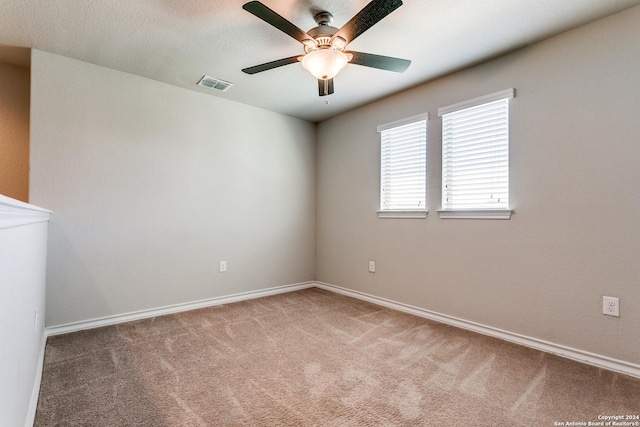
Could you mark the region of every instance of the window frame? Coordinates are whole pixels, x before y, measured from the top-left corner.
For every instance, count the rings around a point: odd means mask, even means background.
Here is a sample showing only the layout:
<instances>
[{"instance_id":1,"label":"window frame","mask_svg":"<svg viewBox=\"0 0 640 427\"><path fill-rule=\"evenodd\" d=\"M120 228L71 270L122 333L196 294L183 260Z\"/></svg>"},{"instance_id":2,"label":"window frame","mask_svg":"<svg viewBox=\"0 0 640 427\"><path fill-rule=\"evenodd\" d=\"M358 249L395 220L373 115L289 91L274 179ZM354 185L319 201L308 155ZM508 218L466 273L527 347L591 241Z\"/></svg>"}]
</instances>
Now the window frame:
<instances>
[{"instance_id":1,"label":"window frame","mask_svg":"<svg viewBox=\"0 0 640 427\"><path fill-rule=\"evenodd\" d=\"M428 167L427 163L428 137L428 129L429 113L424 113L413 116L383 124L377 127L377 131L380 135L380 172L378 208L377 213L379 218L426 218L428 212L427 203L427 197ZM382 132L386 130L395 128L419 122L425 121L425 129L424 166L425 170L424 185L424 209L383 209L382 197L383 175L383 160L382 156L383 148Z\"/></svg>"},{"instance_id":2,"label":"window frame","mask_svg":"<svg viewBox=\"0 0 640 427\"><path fill-rule=\"evenodd\" d=\"M444 169L444 157L445 153L444 144L444 125L441 132L442 155L441 170L441 209L437 211L440 218L445 219L510 219L514 211L509 205L506 209L502 208L497 209L472 207L468 209L455 208L451 209L444 208L444 188L445 184ZM511 88L442 107L438 109L438 116L442 118L446 114L463 110L502 100L508 100L507 118L510 120L511 112L511 99L515 97L516 93L514 88ZM509 121L507 132L508 136L507 149L509 149L511 144L511 126ZM507 154L508 165L507 170L510 174L510 167L509 154ZM507 191L511 193L510 178L507 182L509 187Z\"/></svg>"}]
</instances>

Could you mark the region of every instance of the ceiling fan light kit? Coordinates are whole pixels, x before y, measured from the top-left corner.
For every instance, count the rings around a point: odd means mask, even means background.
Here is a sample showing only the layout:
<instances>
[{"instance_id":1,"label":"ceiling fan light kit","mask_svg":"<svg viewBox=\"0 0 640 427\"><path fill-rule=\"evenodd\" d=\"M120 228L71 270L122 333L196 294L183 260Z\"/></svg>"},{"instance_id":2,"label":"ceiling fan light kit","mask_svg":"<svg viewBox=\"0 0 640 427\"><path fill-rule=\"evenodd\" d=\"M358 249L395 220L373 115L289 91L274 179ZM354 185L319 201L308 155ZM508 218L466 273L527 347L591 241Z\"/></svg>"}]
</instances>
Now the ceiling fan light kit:
<instances>
[{"instance_id":1,"label":"ceiling fan light kit","mask_svg":"<svg viewBox=\"0 0 640 427\"><path fill-rule=\"evenodd\" d=\"M311 73L315 78L323 80L333 79L348 63L348 58L343 52L329 48L327 49L322 49L314 50L304 55L301 62L304 69Z\"/></svg>"},{"instance_id":2,"label":"ceiling fan light kit","mask_svg":"<svg viewBox=\"0 0 640 427\"><path fill-rule=\"evenodd\" d=\"M253 74L293 63L300 62L304 68L318 80L319 96L326 96L333 93L333 78L349 63L385 70L403 73L410 64L409 60L352 51L344 51L346 46L361 34L402 5L402 0L373 0L340 29L331 26L333 15L328 12L320 12L313 16L318 26L305 32L257 0L242 5L247 11L297 40L303 45L305 54L301 56L286 58L243 69L246 74Z\"/></svg>"}]
</instances>

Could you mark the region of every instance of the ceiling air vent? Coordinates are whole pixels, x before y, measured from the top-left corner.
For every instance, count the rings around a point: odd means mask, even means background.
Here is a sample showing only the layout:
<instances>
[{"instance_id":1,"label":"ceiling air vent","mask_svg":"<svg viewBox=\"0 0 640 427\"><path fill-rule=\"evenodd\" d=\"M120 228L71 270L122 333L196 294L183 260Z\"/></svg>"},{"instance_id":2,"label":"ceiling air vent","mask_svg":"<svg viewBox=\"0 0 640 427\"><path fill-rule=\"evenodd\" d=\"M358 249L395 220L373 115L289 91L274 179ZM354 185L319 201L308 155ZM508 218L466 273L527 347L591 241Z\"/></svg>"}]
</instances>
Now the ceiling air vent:
<instances>
[{"instance_id":1,"label":"ceiling air vent","mask_svg":"<svg viewBox=\"0 0 640 427\"><path fill-rule=\"evenodd\" d=\"M222 91L226 91L234 85L233 83L211 77L204 75L197 84L200 86L208 88Z\"/></svg>"}]
</instances>

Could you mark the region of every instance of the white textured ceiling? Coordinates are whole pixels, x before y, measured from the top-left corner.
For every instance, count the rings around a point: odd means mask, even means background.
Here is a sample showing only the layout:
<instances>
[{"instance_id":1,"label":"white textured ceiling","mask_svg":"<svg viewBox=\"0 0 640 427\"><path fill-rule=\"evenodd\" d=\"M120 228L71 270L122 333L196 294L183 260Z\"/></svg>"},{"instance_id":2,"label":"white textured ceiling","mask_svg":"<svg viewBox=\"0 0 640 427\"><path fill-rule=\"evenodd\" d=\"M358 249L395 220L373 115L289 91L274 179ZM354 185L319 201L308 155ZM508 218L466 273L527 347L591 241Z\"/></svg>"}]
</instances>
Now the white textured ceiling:
<instances>
[{"instance_id":1,"label":"white textured ceiling","mask_svg":"<svg viewBox=\"0 0 640 427\"><path fill-rule=\"evenodd\" d=\"M638 4L639 0L405 0L404 5L348 45L351 50L410 59L413 63L403 75L349 64L335 79L335 93L327 98L318 97L316 81L298 63L253 75L241 73L242 68L303 53L301 44L242 9L243 0L0 0L0 45L39 49L190 89L313 121L319 121L358 106L603 17ZM263 3L305 31L315 27L313 14L322 9L334 14L334 26L339 28L367 4L369 0L262 0ZM236 84L227 92L219 92L195 86L204 73ZM24 50L15 50L0 46L0 61L24 64Z\"/></svg>"}]
</instances>

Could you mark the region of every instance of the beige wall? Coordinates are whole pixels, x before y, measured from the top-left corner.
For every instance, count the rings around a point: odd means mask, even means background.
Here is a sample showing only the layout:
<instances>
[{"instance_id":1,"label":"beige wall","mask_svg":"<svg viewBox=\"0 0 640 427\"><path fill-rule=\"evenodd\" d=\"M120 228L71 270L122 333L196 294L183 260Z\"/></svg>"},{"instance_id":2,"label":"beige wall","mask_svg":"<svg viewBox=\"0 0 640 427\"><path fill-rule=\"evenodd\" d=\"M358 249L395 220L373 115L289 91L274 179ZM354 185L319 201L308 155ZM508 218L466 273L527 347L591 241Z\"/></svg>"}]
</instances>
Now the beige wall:
<instances>
[{"instance_id":1,"label":"beige wall","mask_svg":"<svg viewBox=\"0 0 640 427\"><path fill-rule=\"evenodd\" d=\"M7 196L23 201L28 201L29 191L29 104L30 80L29 69L7 64L0 63L0 193Z\"/></svg>"},{"instance_id":2,"label":"beige wall","mask_svg":"<svg viewBox=\"0 0 640 427\"><path fill-rule=\"evenodd\" d=\"M31 202L55 211L51 219L47 284L47 326L57 325L311 280L315 277L315 125L301 120L36 50L32 56L31 171ZM228 272L219 274L219 260L228 261Z\"/></svg>"},{"instance_id":3,"label":"beige wall","mask_svg":"<svg viewBox=\"0 0 640 427\"><path fill-rule=\"evenodd\" d=\"M320 123L318 130L317 280L550 342L640 364L640 148L640 85L637 80L640 73L640 6L508 55ZM440 208L441 124L436 108L511 87L518 90L511 109L511 202L516 214L508 221L440 219L435 211ZM379 137L376 125L426 112L431 113L428 135L428 219L379 219L376 214L379 197ZM603 294L621 298L621 318L601 315ZM376 274L366 271L369 258L377 262Z\"/></svg>"}]
</instances>

